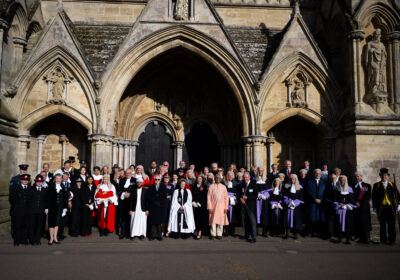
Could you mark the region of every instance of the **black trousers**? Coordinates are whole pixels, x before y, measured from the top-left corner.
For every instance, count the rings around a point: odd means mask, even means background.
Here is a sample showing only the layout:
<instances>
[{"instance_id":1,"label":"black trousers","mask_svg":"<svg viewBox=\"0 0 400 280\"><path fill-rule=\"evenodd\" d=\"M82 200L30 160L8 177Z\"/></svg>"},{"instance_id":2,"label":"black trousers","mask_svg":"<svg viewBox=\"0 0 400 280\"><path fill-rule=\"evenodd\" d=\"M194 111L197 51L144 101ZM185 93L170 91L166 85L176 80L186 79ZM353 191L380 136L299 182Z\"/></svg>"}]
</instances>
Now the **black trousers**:
<instances>
[{"instance_id":1,"label":"black trousers","mask_svg":"<svg viewBox=\"0 0 400 280\"><path fill-rule=\"evenodd\" d=\"M387 243L387 241L390 243L394 243L396 239L396 235L395 222L396 215L391 206L387 205L383 205L379 216L380 228L380 239L381 243ZM386 226L387 224L387 228L386 230Z\"/></svg>"},{"instance_id":2,"label":"black trousers","mask_svg":"<svg viewBox=\"0 0 400 280\"><path fill-rule=\"evenodd\" d=\"M129 214L121 212L120 213L120 236L125 237L130 237L130 218Z\"/></svg>"},{"instance_id":3,"label":"black trousers","mask_svg":"<svg viewBox=\"0 0 400 280\"><path fill-rule=\"evenodd\" d=\"M22 243L26 243L28 240L28 236L29 228L28 230L29 221L29 217L27 214L23 216L15 216L13 220L14 224L13 223L14 239L14 243L18 245Z\"/></svg>"},{"instance_id":4,"label":"black trousers","mask_svg":"<svg viewBox=\"0 0 400 280\"><path fill-rule=\"evenodd\" d=\"M82 217L81 232L83 236L91 234L91 229L93 220L92 217L92 212L88 207L84 206L84 207L82 210Z\"/></svg>"},{"instance_id":5,"label":"black trousers","mask_svg":"<svg viewBox=\"0 0 400 280\"><path fill-rule=\"evenodd\" d=\"M43 218L44 214L43 213L39 213L37 214L30 214L29 221L29 240L31 244L36 244L40 243L41 235L42 237L43 227Z\"/></svg>"},{"instance_id":6,"label":"black trousers","mask_svg":"<svg viewBox=\"0 0 400 280\"><path fill-rule=\"evenodd\" d=\"M247 239L250 235L252 239L256 239L257 233L257 225L256 216L247 206L243 205L242 204L241 210L241 214L243 227L245 232L245 236Z\"/></svg>"},{"instance_id":7,"label":"black trousers","mask_svg":"<svg viewBox=\"0 0 400 280\"><path fill-rule=\"evenodd\" d=\"M77 209L72 209L70 217L70 224L69 231L70 235L80 235L81 233L82 212L82 208L75 208Z\"/></svg>"},{"instance_id":8,"label":"black trousers","mask_svg":"<svg viewBox=\"0 0 400 280\"><path fill-rule=\"evenodd\" d=\"M161 228L161 224L155 224L157 225L152 224L151 227L151 238L160 238L162 237Z\"/></svg>"}]
</instances>

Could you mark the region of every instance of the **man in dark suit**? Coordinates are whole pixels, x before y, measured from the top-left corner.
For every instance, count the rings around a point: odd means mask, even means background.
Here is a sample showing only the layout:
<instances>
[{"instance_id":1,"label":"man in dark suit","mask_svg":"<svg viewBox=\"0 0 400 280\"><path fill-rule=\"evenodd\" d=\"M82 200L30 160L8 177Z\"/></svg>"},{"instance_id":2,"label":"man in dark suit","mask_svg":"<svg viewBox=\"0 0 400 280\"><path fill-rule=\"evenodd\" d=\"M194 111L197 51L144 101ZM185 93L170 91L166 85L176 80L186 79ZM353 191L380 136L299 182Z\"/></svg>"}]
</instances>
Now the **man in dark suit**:
<instances>
[{"instance_id":1,"label":"man in dark suit","mask_svg":"<svg viewBox=\"0 0 400 280\"><path fill-rule=\"evenodd\" d=\"M42 171L45 172L46 172L46 176L45 181L47 182L51 182L53 178L53 173L50 172L49 169L50 168L48 163L44 163L42 167Z\"/></svg>"},{"instance_id":2,"label":"man in dark suit","mask_svg":"<svg viewBox=\"0 0 400 280\"><path fill-rule=\"evenodd\" d=\"M10 193L12 188L13 186L17 186L21 183L20 182L21 175L27 174L27 170L29 166L28 164L20 164L19 167L19 174L12 177L12 179L10 180L9 189Z\"/></svg>"},{"instance_id":3,"label":"man in dark suit","mask_svg":"<svg viewBox=\"0 0 400 280\"><path fill-rule=\"evenodd\" d=\"M389 181L389 177L390 175L387 168L381 168L380 173L381 181L374 184L372 192L373 210L377 213L380 224L380 243L392 245L396 239L396 231L395 226L396 212L400 211L399 198L399 193L397 188L395 184ZM388 227L388 237L387 235L386 224Z\"/></svg>"},{"instance_id":4,"label":"man in dark suit","mask_svg":"<svg viewBox=\"0 0 400 280\"><path fill-rule=\"evenodd\" d=\"M290 160L286 160L285 163L285 169L282 169L280 172L280 173L285 174L285 183L289 182L290 176L292 174L296 174L296 173L292 167L292 162Z\"/></svg>"},{"instance_id":5,"label":"man in dark suit","mask_svg":"<svg viewBox=\"0 0 400 280\"><path fill-rule=\"evenodd\" d=\"M119 185L117 190L117 194L119 199L119 203L118 208L119 206L120 224L120 233L119 238L121 239L125 238L129 238L130 228L130 217L129 213L130 207L130 197L133 188L136 182L136 178L132 177L132 170L128 169L126 171L126 177L120 180Z\"/></svg>"},{"instance_id":6,"label":"man in dark suit","mask_svg":"<svg viewBox=\"0 0 400 280\"><path fill-rule=\"evenodd\" d=\"M274 164L271 165L272 172L271 170L271 172L267 174L267 178L270 183L272 184L275 178L278 178L279 171L278 169L278 165L274 163Z\"/></svg>"},{"instance_id":7,"label":"man in dark suit","mask_svg":"<svg viewBox=\"0 0 400 280\"><path fill-rule=\"evenodd\" d=\"M249 242L254 243L256 242L257 228L257 222L256 218L257 210L257 206L256 204L258 196L259 191L259 187L255 182L250 180L250 173L245 171L244 176L244 180L241 184L237 185L237 196L240 200L241 206L241 212L242 224L245 231L245 238L249 240ZM248 237L251 236L251 239Z\"/></svg>"},{"instance_id":8,"label":"man in dark suit","mask_svg":"<svg viewBox=\"0 0 400 280\"><path fill-rule=\"evenodd\" d=\"M157 165L157 163L154 159L151 163L151 164L150 168L146 171L146 173L151 179L153 176L153 175L157 174L158 170Z\"/></svg>"},{"instance_id":9,"label":"man in dark suit","mask_svg":"<svg viewBox=\"0 0 400 280\"><path fill-rule=\"evenodd\" d=\"M325 230L326 218L325 210L326 194L326 189L325 182L321 178L321 169L314 169L314 179L310 179L306 188L308 199L309 220L310 224L308 237L312 236L315 230L320 231L323 238L327 235Z\"/></svg>"},{"instance_id":10,"label":"man in dark suit","mask_svg":"<svg viewBox=\"0 0 400 280\"><path fill-rule=\"evenodd\" d=\"M166 209L167 197L168 194L166 186L163 184L161 184L161 177L158 173L154 177L154 181L155 183L148 188L147 192L148 210L149 210L148 223L151 227L150 240L154 240L156 238L161 241L162 237L161 225L165 222L167 213Z\"/></svg>"},{"instance_id":11,"label":"man in dark suit","mask_svg":"<svg viewBox=\"0 0 400 280\"><path fill-rule=\"evenodd\" d=\"M353 189L357 208L356 208L354 212L355 224L355 236L358 242L366 243L370 243L370 233L372 229L371 220L370 205L369 200L370 202L371 196L372 188L370 184L363 182L363 177L361 173L356 172L355 175L357 183Z\"/></svg>"},{"instance_id":12,"label":"man in dark suit","mask_svg":"<svg viewBox=\"0 0 400 280\"><path fill-rule=\"evenodd\" d=\"M32 245L40 245L40 241L42 234L43 228L44 217L48 211L48 202L47 189L42 187L44 179L41 175L37 175L35 179L35 184L29 188L28 199L29 224L29 240Z\"/></svg>"},{"instance_id":13,"label":"man in dark suit","mask_svg":"<svg viewBox=\"0 0 400 280\"><path fill-rule=\"evenodd\" d=\"M14 246L18 246L21 244L27 244L28 236L29 215L28 200L28 196L30 185L30 174L20 174L20 183L17 185L12 187L9 196L9 200L12 209L11 214L13 225L14 235L13 233L14 241Z\"/></svg>"}]
</instances>

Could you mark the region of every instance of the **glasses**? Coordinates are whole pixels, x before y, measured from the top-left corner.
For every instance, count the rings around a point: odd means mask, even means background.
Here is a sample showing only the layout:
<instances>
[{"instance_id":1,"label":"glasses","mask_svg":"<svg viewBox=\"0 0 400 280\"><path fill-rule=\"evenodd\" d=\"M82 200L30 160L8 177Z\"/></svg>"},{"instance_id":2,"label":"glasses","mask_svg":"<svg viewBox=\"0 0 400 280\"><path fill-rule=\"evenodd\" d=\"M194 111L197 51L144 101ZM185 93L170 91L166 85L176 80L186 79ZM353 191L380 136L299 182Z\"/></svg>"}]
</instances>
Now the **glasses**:
<instances>
[{"instance_id":1,"label":"glasses","mask_svg":"<svg viewBox=\"0 0 400 280\"><path fill-rule=\"evenodd\" d=\"M160 181L162 179L155 179L155 181Z\"/></svg>"}]
</instances>

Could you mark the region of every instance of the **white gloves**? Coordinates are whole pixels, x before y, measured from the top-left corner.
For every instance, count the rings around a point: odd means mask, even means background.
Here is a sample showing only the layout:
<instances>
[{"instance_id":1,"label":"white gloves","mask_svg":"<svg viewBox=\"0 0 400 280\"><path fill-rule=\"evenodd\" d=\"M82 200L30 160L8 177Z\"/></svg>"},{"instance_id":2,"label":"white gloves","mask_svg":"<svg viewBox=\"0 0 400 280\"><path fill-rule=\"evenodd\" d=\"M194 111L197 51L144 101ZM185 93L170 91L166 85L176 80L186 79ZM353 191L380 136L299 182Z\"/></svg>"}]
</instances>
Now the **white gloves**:
<instances>
[{"instance_id":1,"label":"white gloves","mask_svg":"<svg viewBox=\"0 0 400 280\"><path fill-rule=\"evenodd\" d=\"M45 209L44 213L47 215L48 213L48 209Z\"/></svg>"},{"instance_id":2,"label":"white gloves","mask_svg":"<svg viewBox=\"0 0 400 280\"><path fill-rule=\"evenodd\" d=\"M349 210L353 210L353 208L349 205L347 205L347 209Z\"/></svg>"},{"instance_id":3,"label":"white gloves","mask_svg":"<svg viewBox=\"0 0 400 280\"><path fill-rule=\"evenodd\" d=\"M123 200L124 200L125 196L126 191L125 193L124 191L121 195L120 199Z\"/></svg>"},{"instance_id":4,"label":"white gloves","mask_svg":"<svg viewBox=\"0 0 400 280\"><path fill-rule=\"evenodd\" d=\"M63 208L62 217L66 216L67 211L66 207L64 210Z\"/></svg>"},{"instance_id":5,"label":"white gloves","mask_svg":"<svg viewBox=\"0 0 400 280\"><path fill-rule=\"evenodd\" d=\"M272 210L276 208L278 208L278 204L273 204L271 207Z\"/></svg>"},{"instance_id":6,"label":"white gloves","mask_svg":"<svg viewBox=\"0 0 400 280\"><path fill-rule=\"evenodd\" d=\"M282 211L283 209L283 208L281 204L279 202L278 204L278 209L279 207Z\"/></svg>"},{"instance_id":7,"label":"white gloves","mask_svg":"<svg viewBox=\"0 0 400 280\"><path fill-rule=\"evenodd\" d=\"M289 208L293 210L293 208L294 210L296 206L295 205L293 201L291 201L289 205Z\"/></svg>"},{"instance_id":8,"label":"white gloves","mask_svg":"<svg viewBox=\"0 0 400 280\"><path fill-rule=\"evenodd\" d=\"M197 206L200 207L201 207L201 205L198 201L197 203Z\"/></svg>"},{"instance_id":9,"label":"white gloves","mask_svg":"<svg viewBox=\"0 0 400 280\"><path fill-rule=\"evenodd\" d=\"M194 202L193 200L192 205L193 207L197 208L198 207L197 202Z\"/></svg>"},{"instance_id":10,"label":"white gloves","mask_svg":"<svg viewBox=\"0 0 400 280\"><path fill-rule=\"evenodd\" d=\"M266 200L266 199L265 195L262 194L261 196L262 200Z\"/></svg>"},{"instance_id":11,"label":"white gloves","mask_svg":"<svg viewBox=\"0 0 400 280\"><path fill-rule=\"evenodd\" d=\"M93 205L89 205L89 208L92 212L94 208Z\"/></svg>"}]
</instances>

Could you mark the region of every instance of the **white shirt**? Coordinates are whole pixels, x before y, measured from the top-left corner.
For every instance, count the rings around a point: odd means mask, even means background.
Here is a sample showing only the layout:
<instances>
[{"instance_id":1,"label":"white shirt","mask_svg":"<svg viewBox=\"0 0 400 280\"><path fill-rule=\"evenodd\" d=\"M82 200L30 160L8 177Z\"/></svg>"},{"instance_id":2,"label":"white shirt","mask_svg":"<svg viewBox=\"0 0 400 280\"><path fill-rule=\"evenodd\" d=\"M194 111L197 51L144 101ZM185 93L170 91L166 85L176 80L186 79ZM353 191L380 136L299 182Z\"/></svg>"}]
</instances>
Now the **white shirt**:
<instances>
[{"instance_id":1,"label":"white shirt","mask_svg":"<svg viewBox=\"0 0 400 280\"><path fill-rule=\"evenodd\" d=\"M274 188L273 194L275 195L279 195L279 187L275 187L277 188Z\"/></svg>"},{"instance_id":2,"label":"white shirt","mask_svg":"<svg viewBox=\"0 0 400 280\"><path fill-rule=\"evenodd\" d=\"M291 187L290 192L292 193L296 193L296 188L294 184L292 184Z\"/></svg>"},{"instance_id":3,"label":"white shirt","mask_svg":"<svg viewBox=\"0 0 400 280\"><path fill-rule=\"evenodd\" d=\"M388 182L389 181L382 181L382 183L385 189L387 188Z\"/></svg>"},{"instance_id":4,"label":"white shirt","mask_svg":"<svg viewBox=\"0 0 400 280\"><path fill-rule=\"evenodd\" d=\"M131 182L131 180L130 182L131 178L127 178L126 182L125 183L124 188L128 188L130 186Z\"/></svg>"},{"instance_id":5,"label":"white shirt","mask_svg":"<svg viewBox=\"0 0 400 280\"><path fill-rule=\"evenodd\" d=\"M228 181L228 185L227 186L228 188L232 188L232 182L230 181Z\"/></svg>"}]
</instances>

